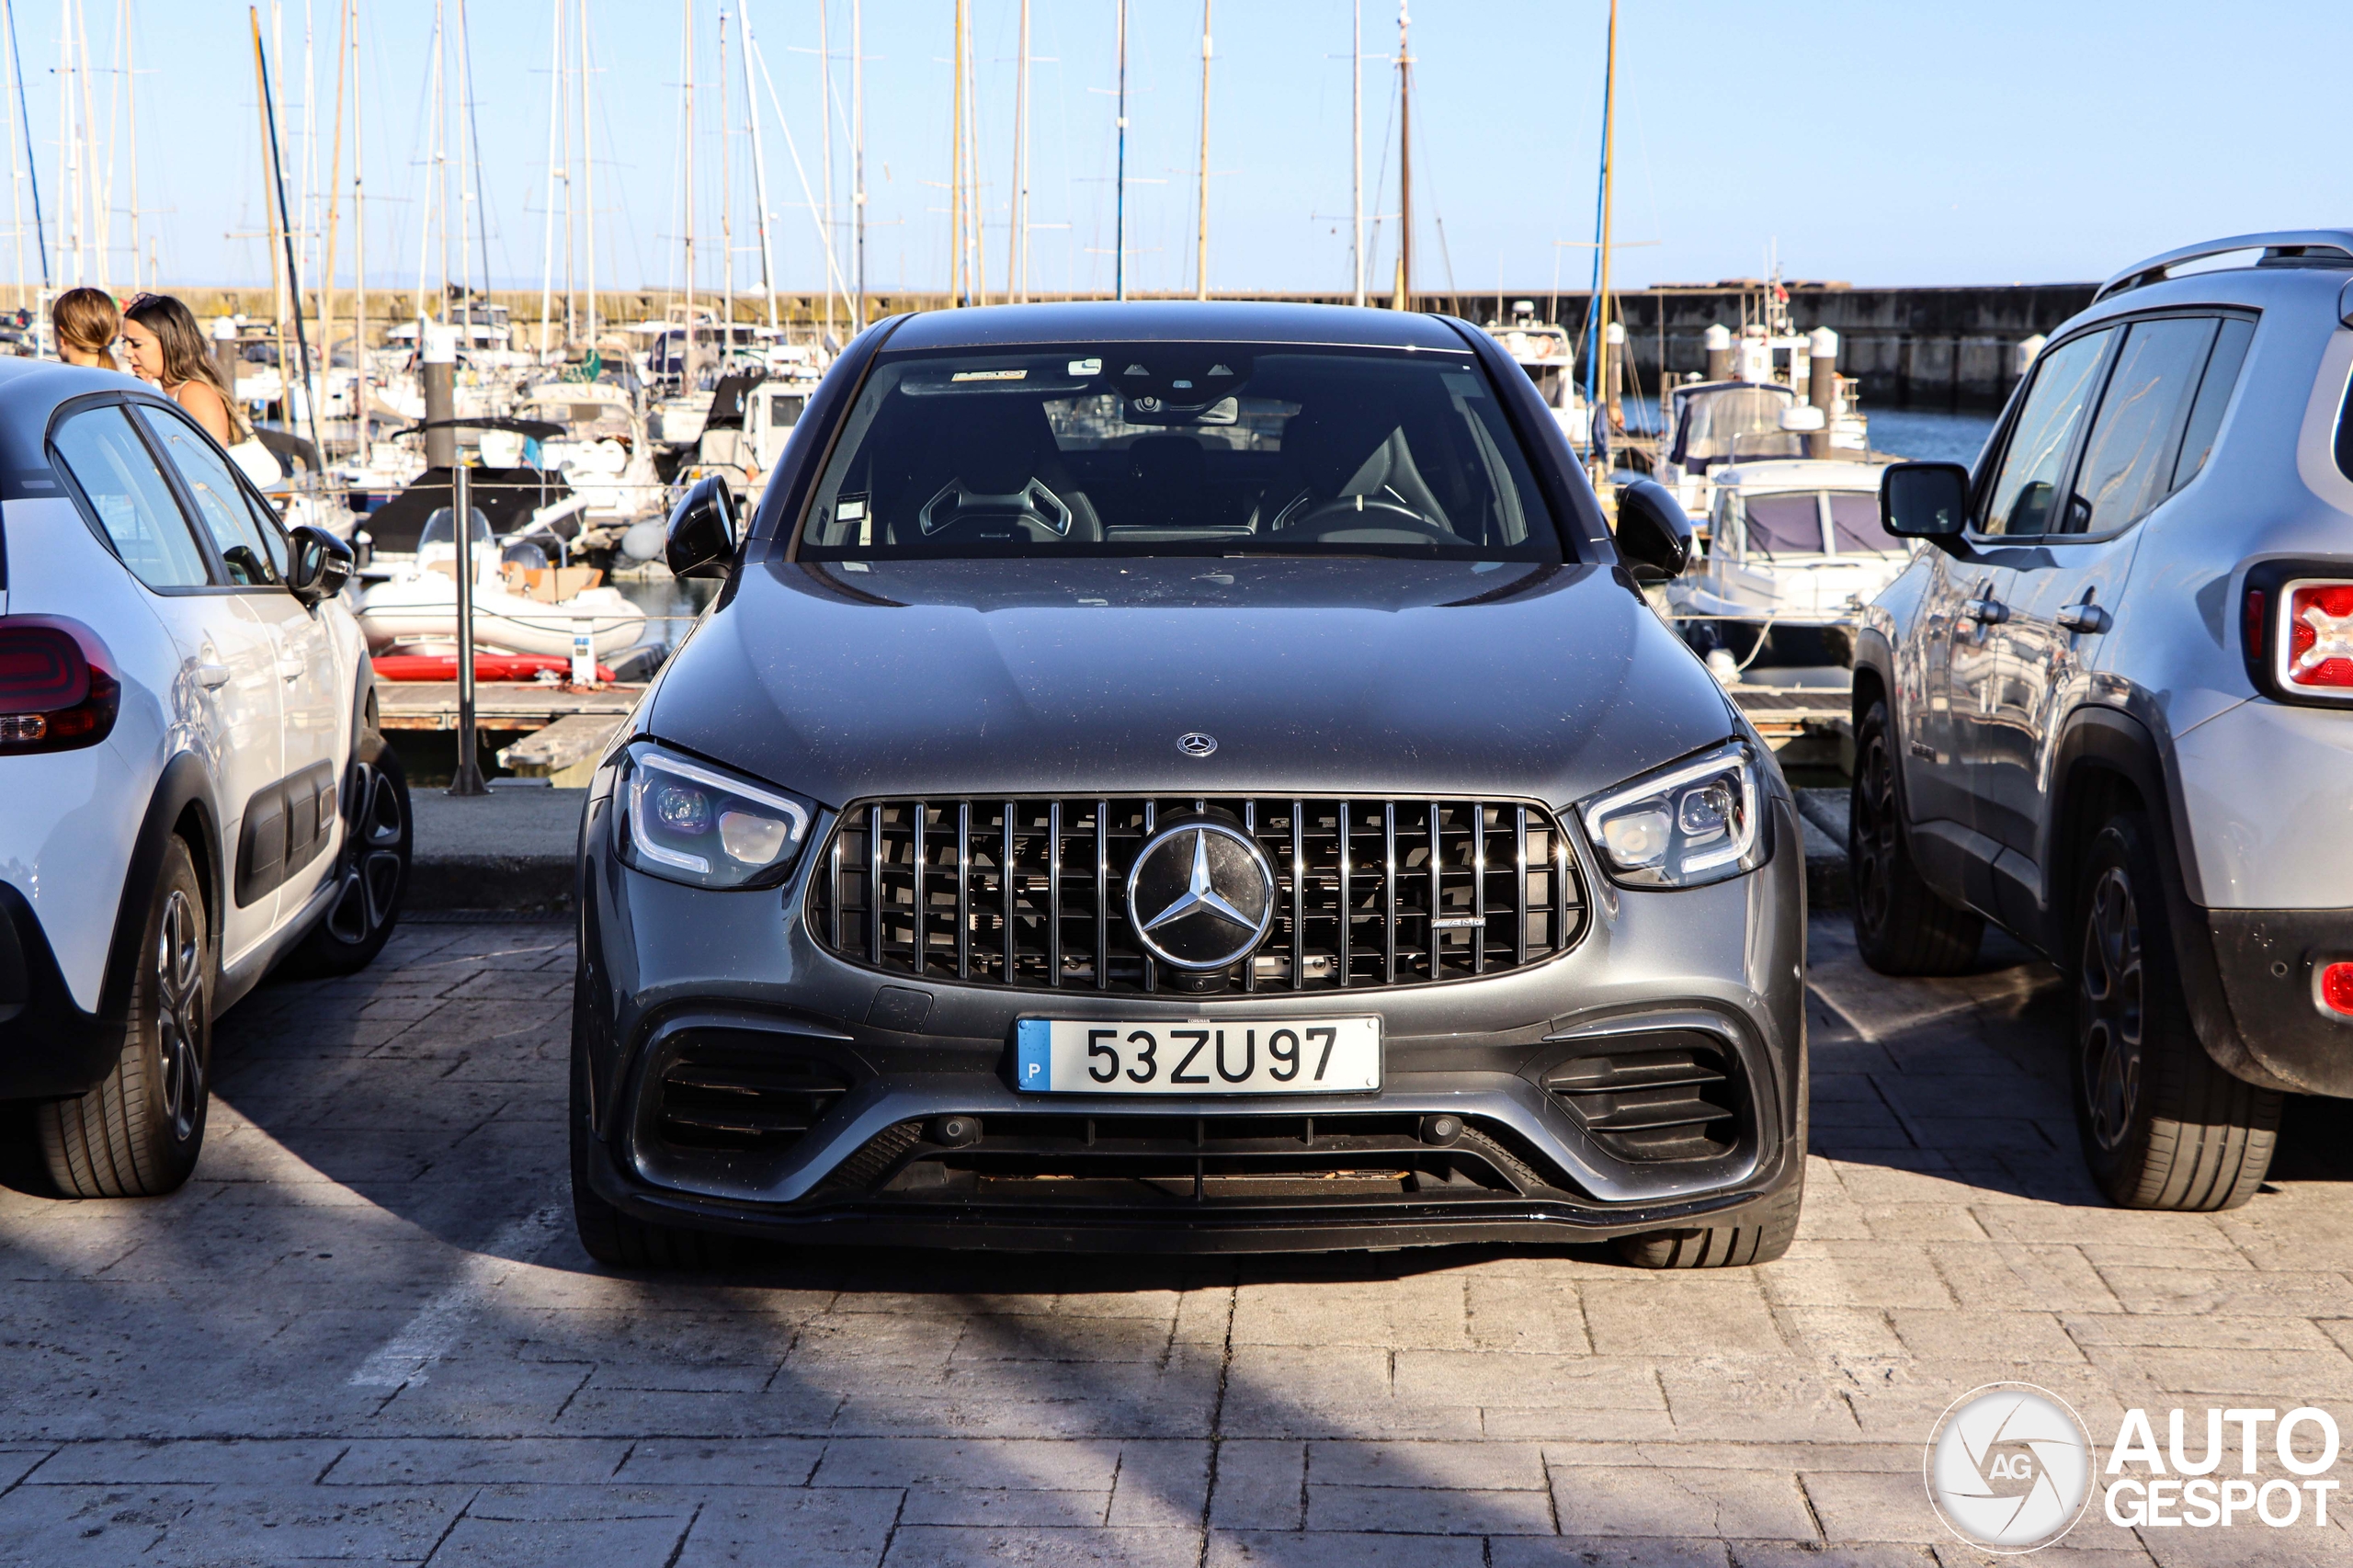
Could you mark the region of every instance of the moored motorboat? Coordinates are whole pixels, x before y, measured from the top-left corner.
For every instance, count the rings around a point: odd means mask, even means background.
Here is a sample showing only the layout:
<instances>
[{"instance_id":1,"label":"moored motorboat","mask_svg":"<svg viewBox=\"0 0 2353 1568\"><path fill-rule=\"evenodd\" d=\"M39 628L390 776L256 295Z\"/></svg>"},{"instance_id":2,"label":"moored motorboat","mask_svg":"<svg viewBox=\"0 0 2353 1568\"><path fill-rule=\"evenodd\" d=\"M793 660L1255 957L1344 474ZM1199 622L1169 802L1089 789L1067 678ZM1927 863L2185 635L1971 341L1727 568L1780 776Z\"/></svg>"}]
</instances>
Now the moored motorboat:
<instances>
[{"instance_id":1,"label":"moored motorboat","mask_svg":"<svg viewBox=\"0 0 2353 1568\"><path fill-rule=\"evenodd\" d=\"M472 629L478 649L568 658L583 635L598 659L637 644L645 628L645 612L614 588L602 585L602 574L592 568L551 566L540 547L527 541L494 542L487 517L477 509L473 515ZM373 651L387 652L415 644L453 645L458 619L455 535L449 508L435 513L420 536L415 558L388 579L369 586L361 596L358 619Z\"/></svg>"}]
</instances>

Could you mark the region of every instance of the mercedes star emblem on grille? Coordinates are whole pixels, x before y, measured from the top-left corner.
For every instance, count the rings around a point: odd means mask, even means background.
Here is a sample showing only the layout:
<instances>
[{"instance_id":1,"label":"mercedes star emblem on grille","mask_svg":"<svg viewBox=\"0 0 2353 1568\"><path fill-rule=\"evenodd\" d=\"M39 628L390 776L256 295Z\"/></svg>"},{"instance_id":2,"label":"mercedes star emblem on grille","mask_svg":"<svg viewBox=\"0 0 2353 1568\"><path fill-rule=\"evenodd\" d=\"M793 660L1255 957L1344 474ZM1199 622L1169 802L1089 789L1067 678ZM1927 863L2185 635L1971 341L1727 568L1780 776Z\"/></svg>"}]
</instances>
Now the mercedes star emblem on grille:
<instances>
[{"instance_id":1,"label":"mercedes star emblem on grille","mask_svg":"<svg viewBox=\"0 0 2353 1568\"><path fill-rule=\"evenodd\" d=\"M1216 751L1218 743L1215 737L1200 732L1191 732L1179 736L1176 744L1179 751L1189 757L1205 758Z\"/></svg>"},{"instance_id":2,"label":"mercedes star emblem on grille","mask_svg":"<svg viewBox=\"0 0 2353 1568\"><path fill-rule=\"evenodd\" d=\"M1222 969L1250 953L1265 937L1275 914L1274 875L1262 851L1245 833L1219 823L1195 821L1176 825L1152 838L1138 854L1128 881L1128 915L1141 944L1164 962L1186 971Z\"/></svg>"}]
</instances>

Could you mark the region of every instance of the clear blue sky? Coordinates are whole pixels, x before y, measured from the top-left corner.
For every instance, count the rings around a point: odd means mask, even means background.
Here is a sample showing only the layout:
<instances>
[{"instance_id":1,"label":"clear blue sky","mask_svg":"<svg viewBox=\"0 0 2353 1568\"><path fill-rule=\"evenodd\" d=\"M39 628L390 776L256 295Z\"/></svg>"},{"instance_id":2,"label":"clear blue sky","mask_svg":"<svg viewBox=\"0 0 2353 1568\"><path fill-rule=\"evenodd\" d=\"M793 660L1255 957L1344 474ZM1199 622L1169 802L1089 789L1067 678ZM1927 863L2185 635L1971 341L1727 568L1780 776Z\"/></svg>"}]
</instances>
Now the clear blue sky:
<instances>
[{"instance_id":1,"label":"clear blue sky","mask_svg":"<svg viewBox=\"0 0 2353 1568\"><path fill-rule=\"evenodd\" d=\"M2084 279L2186 240L2256 228L2353 222L2353 175L2341 150L2353 7L2336 0L2234 5L1821 0L1813 6L1624 0L1620 26L1618 235L1626 286L1758 274L1776 243L1787 275L1884 284ZM1415 0L1417 285L1527 291L1586 276L1593 223L1607 0ZM1345 287L1349 204L1349 0L1217 0L1211 107L1211 282L1227 288ZM138 70L139 202L166 283L264 278L262 168L244 6L212 0L127 0ZM679 0L589 0L596 77L599 282L668 286L679 276ZM951 0L865 0L871 278L878 289L945 283ZM1040 288L1107 287L1110 272L1115 0L1034 0L1033 281ZM499 287L537 287L541 267L552 0L469 0L490 276ZM1189 288L1199 88L1200 0L1131 0L1130 246L1134 287ZM358 0L371 285L410 287L417 279L427 150L432 0ZM728 0L731 60L749 19L812 187L822 188L817 0ZM972 0L990 290L1005 274L1016 0ZM82 0L98 160L111 152L111 281L129 282L128 115L114 103L119 0ZM60 246L59 0L14 0L52 256ZM301 183L305 27L309 28L324 165L341 0L279 0L292 180ZM1395 209L1394 3L1365 5L1365 129L1369 211ZM718 0L696 0L701 285L719 283ZM779 275L801 289L823 276L811 213L763 85L760 100ZM757 278L747 140L736 137L733 163L738 283ZM826 0L841 91L847 96L849 0ZM1396 225L1385 223L1371 254L1376 280L1391 276ZM836 132L836 194L847 212L847 146ZM740 74L729 84L731 119L742 128ZM350 279L348 204L339 274Z\"/></svg>"}]
</instances>

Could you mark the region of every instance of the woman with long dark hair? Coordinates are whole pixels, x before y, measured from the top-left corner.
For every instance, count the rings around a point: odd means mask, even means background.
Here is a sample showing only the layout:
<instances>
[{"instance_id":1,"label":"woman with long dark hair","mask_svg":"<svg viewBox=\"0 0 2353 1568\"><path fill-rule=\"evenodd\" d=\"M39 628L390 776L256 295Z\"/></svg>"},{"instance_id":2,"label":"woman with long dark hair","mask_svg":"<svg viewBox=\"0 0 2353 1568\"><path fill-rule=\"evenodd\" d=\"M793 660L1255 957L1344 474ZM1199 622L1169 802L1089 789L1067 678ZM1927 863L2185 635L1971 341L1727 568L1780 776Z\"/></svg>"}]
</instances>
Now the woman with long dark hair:
<instances>
[{"instance_id":1,"label":"woman with long dark hair","mask_svg":"<svg viewBox=\"0 0 2353 1568\"><path fill-rule=\"evenodd\" d=\"M236 412L233 396L212 362L195 316L182 301L169 295L140 293L123 306L122 335L130 349L133 372L178 402L223 449L234 446L249 435Z\"/></svg>"}]
</instances>

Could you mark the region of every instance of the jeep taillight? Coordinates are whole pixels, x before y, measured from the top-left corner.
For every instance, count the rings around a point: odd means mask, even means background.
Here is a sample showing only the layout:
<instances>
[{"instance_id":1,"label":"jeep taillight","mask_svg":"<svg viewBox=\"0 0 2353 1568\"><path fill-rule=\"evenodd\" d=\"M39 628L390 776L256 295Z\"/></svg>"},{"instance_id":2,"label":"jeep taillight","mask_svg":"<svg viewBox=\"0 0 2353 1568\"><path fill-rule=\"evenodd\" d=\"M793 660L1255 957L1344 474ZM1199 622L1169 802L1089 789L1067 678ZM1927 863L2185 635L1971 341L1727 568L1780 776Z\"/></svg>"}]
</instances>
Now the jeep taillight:
<instances>
[{"instance_id":1,"label":"jeep taillight","mask_svg":"<svg viewBox=\"0 0 2353 1568\"><path fill-rule=\"evenodd\" d=\"M2338 961L2326 964L2320 972L2318 989L2320 1002L2326 1010L2341 1016L2353 1017L2353 963Z\"/></svg>"},{"instance_id":2,"label":"jeep taillight","mask_svg":"<svg viewBox=\"0 0 2353 1568\"><path fill-rule=\"evenodd\" d=\"M114 661L96 634L79 623L57 617L0 618L0 755L70 750L97 744L109 733L119 708L120 686L109 668Z\"/></svg>"},{"instance_id":3,"label":"jeep taillight","mask_svg":"<svg viewBox=\"0 0 2353 1568\"><path fill-rule=\"evenodd\" d=\"M2353 697L2353 580L2294 579L2282 585L2279 595L2280 632L2275 655L2277 678L2287 691L2336 697Z\"/></svg>"}]
</instances>

